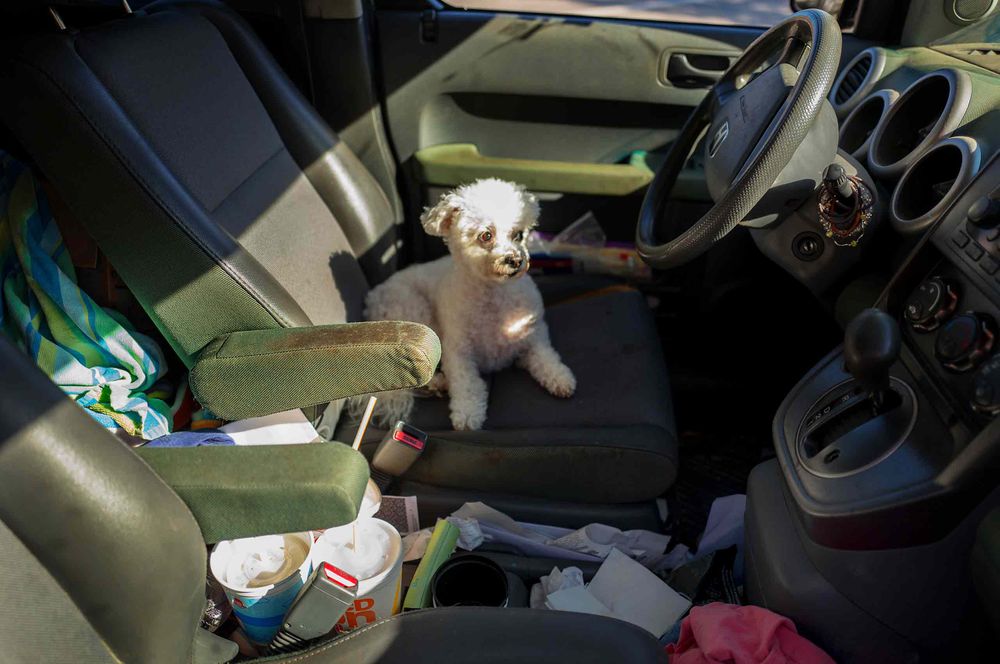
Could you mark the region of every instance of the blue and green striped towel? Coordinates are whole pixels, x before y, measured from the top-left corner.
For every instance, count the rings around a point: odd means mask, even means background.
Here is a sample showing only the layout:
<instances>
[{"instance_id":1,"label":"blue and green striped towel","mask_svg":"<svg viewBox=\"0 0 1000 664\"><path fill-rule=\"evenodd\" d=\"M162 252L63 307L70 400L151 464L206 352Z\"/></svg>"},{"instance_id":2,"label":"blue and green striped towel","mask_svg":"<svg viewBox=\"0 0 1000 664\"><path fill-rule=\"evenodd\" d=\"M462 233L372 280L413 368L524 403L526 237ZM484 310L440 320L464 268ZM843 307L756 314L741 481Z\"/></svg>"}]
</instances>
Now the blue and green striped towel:
<instances>
[{"instance_id":1,"label":"blue and green striped towel","mask_svg":"<svg viewBox=\"0 0 1000 664\"><path fill-rule=\"evenodd\" d=\"M170 408L161 400L147 397L144 392L166 371L162 353L153 340L132 330L118 313L103 309L78 288L74 268L43 191L29 169L0 150L0 327L61 389L107 429L121 428L131 435L151 439L170 433Z\"/></svg>"}]
</instances>

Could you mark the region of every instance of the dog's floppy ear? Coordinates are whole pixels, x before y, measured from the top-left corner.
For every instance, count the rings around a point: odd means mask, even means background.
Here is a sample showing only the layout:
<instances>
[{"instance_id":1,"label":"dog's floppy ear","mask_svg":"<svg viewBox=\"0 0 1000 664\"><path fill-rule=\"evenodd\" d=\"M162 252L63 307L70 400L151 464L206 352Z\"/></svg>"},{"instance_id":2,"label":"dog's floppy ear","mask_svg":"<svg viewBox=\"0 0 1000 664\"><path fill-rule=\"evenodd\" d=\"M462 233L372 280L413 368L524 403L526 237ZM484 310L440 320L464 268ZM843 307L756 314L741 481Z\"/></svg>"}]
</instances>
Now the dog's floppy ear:
<instances>
[{"instance_id":1,"label":"dog's floppy ear","mask_svg":"<svg viewBox=\"0 0 1000 664\"><path fill-rule=\"evenodd\" d=\"M540 208L538 200L536 196L528 191L523 185L518 185L518 189L523 201L524 211L523 217L529 223L528 228L534 228L537 224L540 213Z\"/></svg>"},{"instance_id":2,"label":"dog's floppy ear","mask_svg":"<svg viewBox=\"0 0 1000 664\"><path fill-rule=\"evenodd\" d=\"M464 209L464 201L455 191L443 195L435 206L425 209L420 219L424 230L429 234L435 236L446 236L450 230L451 226Z\"/></svg>"}]
</instances>

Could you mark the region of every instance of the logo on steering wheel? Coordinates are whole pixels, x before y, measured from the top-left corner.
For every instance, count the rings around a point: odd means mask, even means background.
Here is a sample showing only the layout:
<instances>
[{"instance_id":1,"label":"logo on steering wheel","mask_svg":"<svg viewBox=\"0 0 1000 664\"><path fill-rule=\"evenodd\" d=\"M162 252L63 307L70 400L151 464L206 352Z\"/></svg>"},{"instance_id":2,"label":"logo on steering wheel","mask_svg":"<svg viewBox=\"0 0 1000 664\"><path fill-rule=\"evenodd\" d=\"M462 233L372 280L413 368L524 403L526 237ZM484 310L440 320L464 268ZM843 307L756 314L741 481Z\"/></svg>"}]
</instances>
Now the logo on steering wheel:
<instances>
[{"instance_id":1,"label":"logo on steering wheel","mask_svg":"<svg viewBox=\"0 0 1000 664\"><path fill-rule=\"evenodd\" d=\"M712 139L709 146L709 158L713 158L728 137L730 129L728 120L726 120L719 128Z\"/></svg>"}]
</instances>

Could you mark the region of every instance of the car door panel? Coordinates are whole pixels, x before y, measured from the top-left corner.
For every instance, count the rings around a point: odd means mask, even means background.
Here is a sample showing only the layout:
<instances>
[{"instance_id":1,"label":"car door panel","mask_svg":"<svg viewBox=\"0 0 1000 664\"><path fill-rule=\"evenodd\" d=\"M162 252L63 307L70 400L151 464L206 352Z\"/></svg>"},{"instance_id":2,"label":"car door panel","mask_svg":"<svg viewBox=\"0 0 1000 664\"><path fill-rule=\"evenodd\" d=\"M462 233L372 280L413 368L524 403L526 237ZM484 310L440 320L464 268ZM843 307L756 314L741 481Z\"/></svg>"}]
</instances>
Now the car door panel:
<instances>
[{"instance_id":1,"label":"car door panel","mask_svg":"<svg viewBox=\"0 0 1000 664\"><path fill-rule=\"evenodd\" d=\"M760 29L632 22L442 10L429 15L418 11L382 10L376 16L388 123L398 157L425 192L433 197L439 189L427 185L449 186L490 174L517 180L561 203L543 206L548 227L566 225L582 210L604 208L600 221L612 235L630 236L634 218L631 212L653 172L645 154L667 147L711 84L708 79L760 33ZM700 172L687 173L680 195L707 202ZM677 73L677 55L695 70ZM601 174L611 179L602 186Z\"/></svg>"}]
</instances>

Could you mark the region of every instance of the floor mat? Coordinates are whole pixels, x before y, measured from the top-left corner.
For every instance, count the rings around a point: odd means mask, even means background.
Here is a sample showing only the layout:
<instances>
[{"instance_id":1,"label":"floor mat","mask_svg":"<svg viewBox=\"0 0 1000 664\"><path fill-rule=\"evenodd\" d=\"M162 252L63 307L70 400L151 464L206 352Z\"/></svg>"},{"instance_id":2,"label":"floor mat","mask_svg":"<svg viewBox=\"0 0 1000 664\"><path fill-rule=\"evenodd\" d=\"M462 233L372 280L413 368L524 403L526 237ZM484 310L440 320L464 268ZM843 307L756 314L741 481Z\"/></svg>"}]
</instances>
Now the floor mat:
<instances>
[{"instance_id":1,"label":"floor mat","mask_svg":"<svg viewBox=\"0 0 1000 664\"><path fill-rule=\"evenodd\" d=\"M748 475L753 467L772 454L770 442L747 436L686 432L681 434L680 463L677 481L667 494L669 514L669 529L675 541L685 544L694 550L706 523L711 505L716 498L728 495L746 493Z\"/></svg>"}]
</instances>

